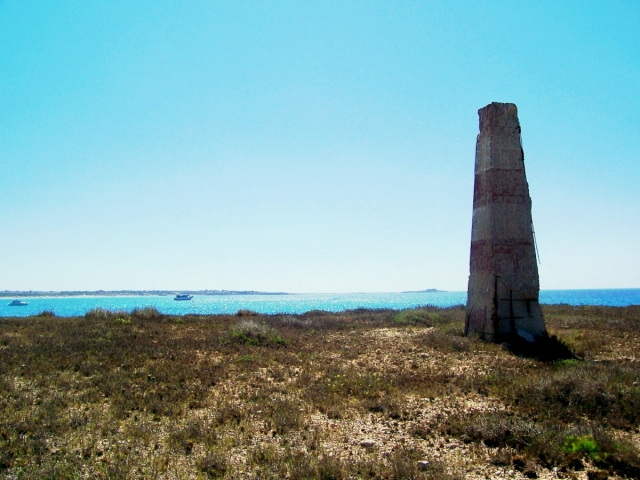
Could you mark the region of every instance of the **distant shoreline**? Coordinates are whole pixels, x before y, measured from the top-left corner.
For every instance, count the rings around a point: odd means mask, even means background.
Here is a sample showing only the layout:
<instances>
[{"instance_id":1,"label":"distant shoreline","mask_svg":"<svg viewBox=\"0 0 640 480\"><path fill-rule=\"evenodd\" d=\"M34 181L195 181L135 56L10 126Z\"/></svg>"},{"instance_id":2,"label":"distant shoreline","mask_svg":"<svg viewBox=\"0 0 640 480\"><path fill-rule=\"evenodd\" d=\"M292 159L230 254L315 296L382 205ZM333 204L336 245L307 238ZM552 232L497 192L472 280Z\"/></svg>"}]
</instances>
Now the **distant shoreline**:
<instances>
[{"instance_id":1,"label":"distant shoreline","mask_svg":"<svg viewBox=\"0 0 640 480\"><path fill-rule=\"evenodd\" d=\"M405 291L399 293L446 293L447 291L435 289L431 288L433 289L428 289L416 291Z\"/></svg>"},{"instance_id":2,"label":"distant shoreline","mask_svg":"<svg viewBox=\"0 0 640 480\"><path fill-rule=\"evenodd\" d=\"M119 297L128 296L135 297L158 296L173 296L179 293L184 294L204 296L257 295L298 295L297 293L283 292L269 292L249 290L250 291L224 290L112 290L82 291L13 291L5 290L0 292L0 298L27 297L77 297L81 296L92 297ZM427 289L416 291L403 291L398 293L406 294L425 293L446 293L449 291L434 289Z\"/></svg>"},{"instance_id":3,"label":"distant shoreline","mask_svg":"<svg viewBox=\"0 0 640 480\"><path fill-rule=\"evenodd\" d=\"M296 295L292 293L284 292L242 291L228 290L128 290L106 291L102 290L92 291L6 291L0 291L0 298L17 297L57 297L98 296L103 297L114 296L172 296L178 293L184 294L208 296L237 295Z\"/></svg>"}]
</instances>

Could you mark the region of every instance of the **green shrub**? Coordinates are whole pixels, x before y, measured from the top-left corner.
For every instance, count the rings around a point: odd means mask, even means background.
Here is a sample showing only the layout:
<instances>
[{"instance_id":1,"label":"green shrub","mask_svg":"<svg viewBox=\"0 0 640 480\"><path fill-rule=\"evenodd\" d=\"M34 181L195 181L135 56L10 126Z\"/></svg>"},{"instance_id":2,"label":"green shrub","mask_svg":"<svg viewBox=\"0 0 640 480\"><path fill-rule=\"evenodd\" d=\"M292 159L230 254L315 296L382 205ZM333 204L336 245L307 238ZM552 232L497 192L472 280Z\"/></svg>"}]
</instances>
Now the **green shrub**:
<instances>
[{"instance_id":1,"label":"green shrub","mask_svg":"<svg viewBox=\"0 0 640 480\"><path fill-rule=\"evenodd\" d=\"M595 439L591 436L579 436L569 435L566 439L562 449L565 453L572 454L578 454L589 457L595 461L600 461L606 459L606 454L600 451L600 449Z\"/></svg>"},{"instance_id":2,"label":"green shrub","mask_svg":"<svg viewBox=\"0 0 640 480\"><path fill-rule=\"evenodd\" d=\"M131 317L137 320L157 320L162 318L162 314L155 308L151 307L147 307L143 308L137 308L132 311Z\"/></svg>"},{"instance_id":3,"label":"green shrub","mask_svg":"<svg viewBox=\"0 0 640 480\"><path fill-rule=\"evenodd\" d=\"M414 309L412 310L405 310L398 313L393 316L394 323L405 325L410 324L414 325L431 326L440 320L439 314L418 309Z\"/></svg>"},{"instance_id":4,"label":"green shrub","mask_svg":"<svg viewBox=\"0 0 640 480\"><path fill-rule=\"evenodd\" d=\"M275 329L265 324L259 324L253 320L242 320L232 328L228 337L229 342L237 344L243 344L253 346L285 346L287 342Z\"/></svg>"},{"instance_id":5,"label":"green shrub","mask_svg":"<svg viewBox=\"0 0 640 480\"><path fill-rule=\"evenodd\" d=\"M93 320L112 320L118 318L125 318L129 316L127 312L123 311L113 311L103 308L94 308L85 313L85 318Z\"/></svg>"}]
</instances>

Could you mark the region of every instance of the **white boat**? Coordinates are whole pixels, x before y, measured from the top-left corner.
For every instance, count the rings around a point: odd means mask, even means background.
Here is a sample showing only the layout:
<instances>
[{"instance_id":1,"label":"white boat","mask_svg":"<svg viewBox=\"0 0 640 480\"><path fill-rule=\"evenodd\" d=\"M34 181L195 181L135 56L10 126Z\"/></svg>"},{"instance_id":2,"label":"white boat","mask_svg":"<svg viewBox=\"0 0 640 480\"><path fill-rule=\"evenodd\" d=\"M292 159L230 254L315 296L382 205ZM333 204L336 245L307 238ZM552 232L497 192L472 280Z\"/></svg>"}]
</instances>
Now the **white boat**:
<instances>
[{"instance_id":1,"label":"white boat","mask_svg":"<svg viewBox=\"0 0 640 480\"><path fill-rule=\"evenodd\" d=\"M17 300L13 300L12 302L7 305L10 306L24 306L28 305L28 303L24 301Z\"/></svg>"},{"instance_id":2,"label":"white boat","mask_svg":"<svg viewBox=\"0 0 640 480\"><path fill-rule=\"evenodd\" d=\"M177 294L174 298L175 301L188 301L192 299L193 297L193 295L183 294Z\"/></svg>"}]
</instances>

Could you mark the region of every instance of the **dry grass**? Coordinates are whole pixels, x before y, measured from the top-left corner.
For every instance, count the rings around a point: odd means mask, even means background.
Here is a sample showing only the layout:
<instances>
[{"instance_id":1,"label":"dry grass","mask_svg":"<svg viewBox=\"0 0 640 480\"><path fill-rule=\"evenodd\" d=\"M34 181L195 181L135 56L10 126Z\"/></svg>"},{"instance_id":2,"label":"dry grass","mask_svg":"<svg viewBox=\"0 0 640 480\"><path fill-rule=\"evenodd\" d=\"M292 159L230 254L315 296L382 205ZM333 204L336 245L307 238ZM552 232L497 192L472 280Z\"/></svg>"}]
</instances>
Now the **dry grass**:
<instances>
[{"instance_id":1,"label":"dry grass","mask_svg":"<svg viewBox=\"0 0 640 480\"><path fill-rule=\"evenodd\" d=\"M544 308L549 331L575 354L575 359L552 362L517 356L502 347L462 337L464 309L358 310L334 314L316 311L301 315L261 315L245 310L233 316L163 316L151 308L130 313L95 310L80 318L59 318L47 315L25 319L0 319L0 478L320 478L574 478L639 477L640 373L640 307L610 308L556 306Z\"/></svg>"}]
</instances>

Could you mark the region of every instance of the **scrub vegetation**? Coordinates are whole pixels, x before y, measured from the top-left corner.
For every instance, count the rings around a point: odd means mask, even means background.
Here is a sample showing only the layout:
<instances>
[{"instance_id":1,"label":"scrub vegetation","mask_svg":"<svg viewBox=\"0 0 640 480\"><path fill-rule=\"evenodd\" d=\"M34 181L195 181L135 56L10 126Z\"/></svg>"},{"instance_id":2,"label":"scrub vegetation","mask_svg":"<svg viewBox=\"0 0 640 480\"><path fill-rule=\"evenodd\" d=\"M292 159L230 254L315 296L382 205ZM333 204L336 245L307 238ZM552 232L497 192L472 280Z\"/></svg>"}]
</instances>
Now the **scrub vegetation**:
<instances>
[{"instance_id":1,"label":"scrub vegetation","mask_svg":"<svg viewBox=\"0 0 640 480\"><path fill-rule=\"evenodd\" d=\"M301 315L261 315L246 310L234 315L202 316L165 316L150 308L129 313L94 310L79 318L56 318L50 311L29 319L0 318L0 478L203 478L292 479L590 478L640 478L640 307L623 308L548 306L543 308L548 330L569 353L560 359L519 355L513 349L463 337L464 309L358 310L336 313L314 311Z\"/></svg>"}]
</instances>

